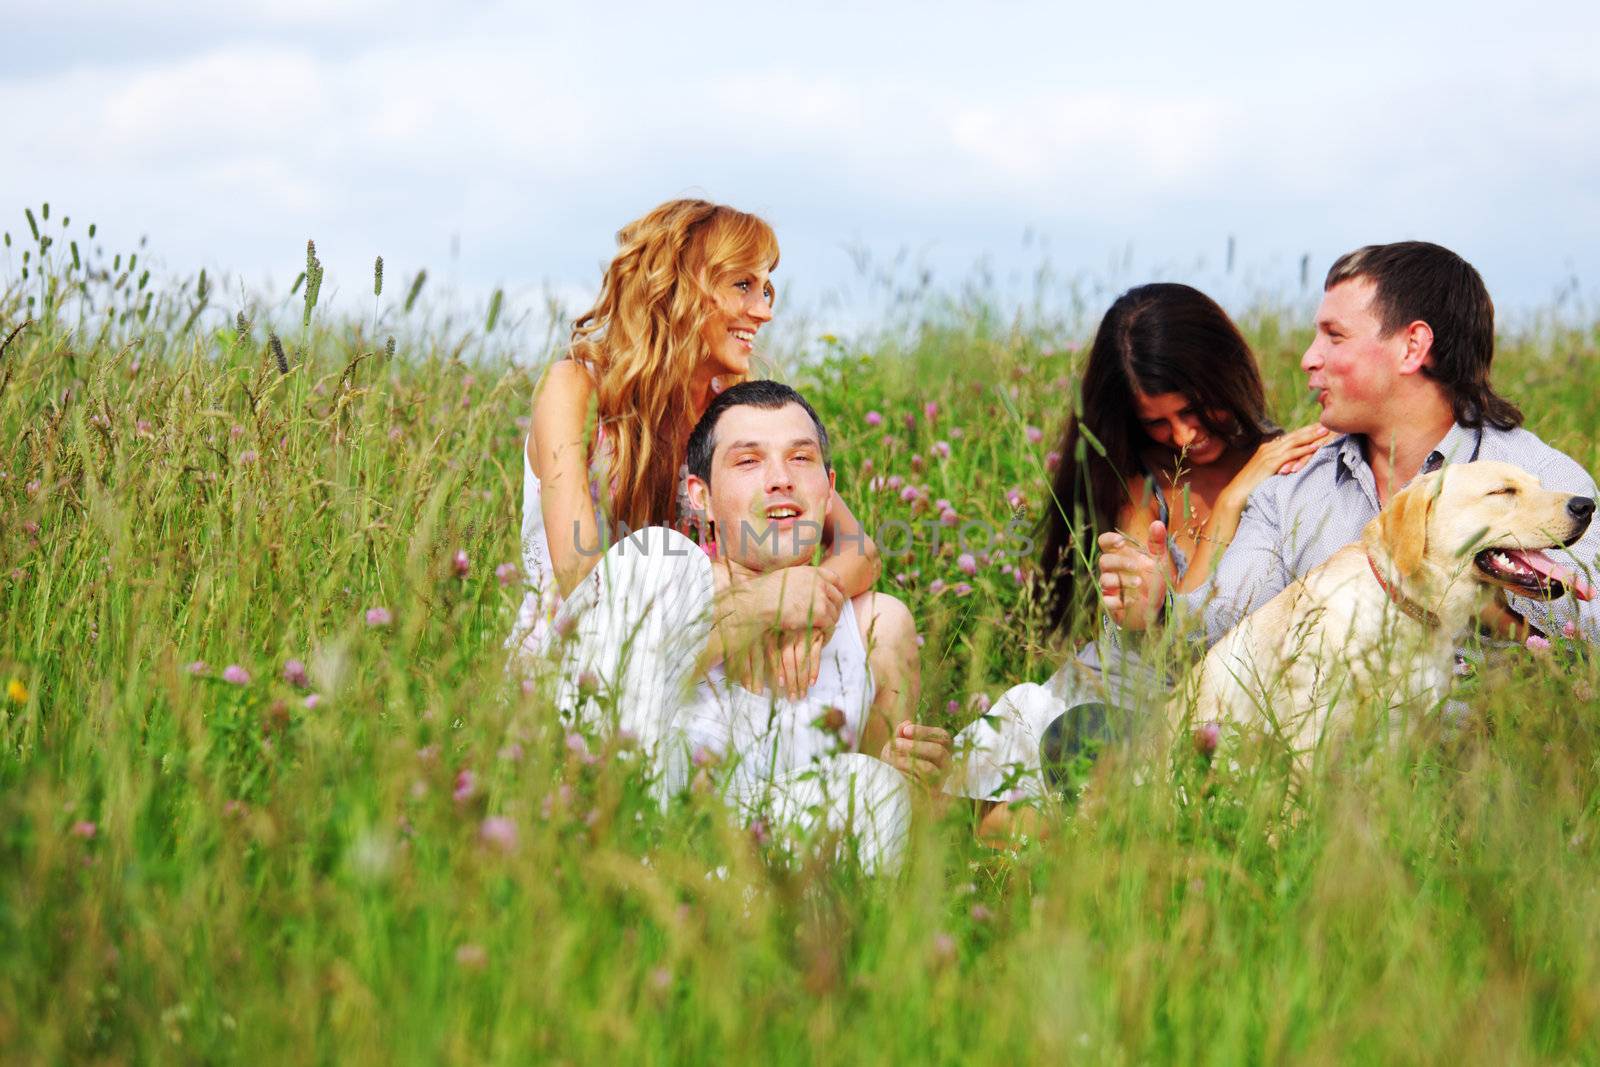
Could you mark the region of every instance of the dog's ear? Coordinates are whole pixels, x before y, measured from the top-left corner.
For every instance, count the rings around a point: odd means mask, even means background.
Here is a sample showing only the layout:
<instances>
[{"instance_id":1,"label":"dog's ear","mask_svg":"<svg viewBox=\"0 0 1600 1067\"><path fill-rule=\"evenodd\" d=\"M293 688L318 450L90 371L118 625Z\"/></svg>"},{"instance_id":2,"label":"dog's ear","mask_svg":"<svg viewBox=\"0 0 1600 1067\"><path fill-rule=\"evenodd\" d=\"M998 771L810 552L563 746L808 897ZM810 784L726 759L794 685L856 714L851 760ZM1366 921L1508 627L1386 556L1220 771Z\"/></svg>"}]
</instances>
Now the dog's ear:
<instances>
[{"instance_id":1,"label":"dog's ear","mask_svg":"<svg viewBox=\"0 0 1600 1067\"><path fill-rule=\"evenodd\" d=\"M1401 576L1410 576L1419 566L1426 552L1428 520L1435 493L1431 484L1427 481L1416 483L1397 494L1379 518L1384 542Z\"/></svg>"}]
</instances>

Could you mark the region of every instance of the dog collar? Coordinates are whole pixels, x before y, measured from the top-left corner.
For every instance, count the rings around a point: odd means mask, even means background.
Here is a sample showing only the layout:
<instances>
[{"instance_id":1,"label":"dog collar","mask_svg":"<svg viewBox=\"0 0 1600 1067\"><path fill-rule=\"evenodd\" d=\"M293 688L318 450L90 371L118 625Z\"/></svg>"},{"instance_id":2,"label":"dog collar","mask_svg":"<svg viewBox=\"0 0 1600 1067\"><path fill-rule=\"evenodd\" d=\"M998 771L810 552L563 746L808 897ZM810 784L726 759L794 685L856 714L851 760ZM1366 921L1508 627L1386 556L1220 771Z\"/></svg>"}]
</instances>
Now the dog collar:
<instances>
[{"instance_id":1,"label":"dog collar","mask_svg":"<svg viewBox=\"0 0 1600 1067\"><path fill-rule=\"evenodd\" d=\"M1390 600L1406 615L1431 628L1437 628L1442 624L1439 616L1402 594L1385 578L1371 552L1367 550L1365 554L1375 578Z\"/></svg>"}]
</instances>

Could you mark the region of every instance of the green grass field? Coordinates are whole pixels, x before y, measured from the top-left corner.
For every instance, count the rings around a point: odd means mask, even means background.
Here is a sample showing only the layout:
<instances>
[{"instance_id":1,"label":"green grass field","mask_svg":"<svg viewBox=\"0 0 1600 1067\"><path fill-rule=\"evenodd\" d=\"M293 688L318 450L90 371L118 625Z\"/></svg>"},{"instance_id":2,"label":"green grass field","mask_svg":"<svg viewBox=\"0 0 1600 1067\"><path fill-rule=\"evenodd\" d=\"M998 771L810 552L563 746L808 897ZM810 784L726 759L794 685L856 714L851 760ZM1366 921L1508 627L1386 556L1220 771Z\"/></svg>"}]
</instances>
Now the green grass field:
<instances>
[{"instance_id":1,"label":"green grass field","mask_svg":"<svg viewBox=\"0 0 1600 1067\"><path fill-rule=\"evenodd\" d=\"M1281 753L1255 750L1211 767L1180 745L1103 759L1079 804L1045 811L1049 838L1001 853L974 843L969 810L924 811L906 870L868 879L850 865L773 856L706 795L657 810L631 753L594 741L588 757L571 748L542 691L508 678L502 645L516 607L522 428L537 375L470 336L407 315L398 279L366 316L330 317L296 299L274 315L285 374L261 309L236 311L202 283L160 290L124 258L91 262L49 215L16 236L0 307L0 580L0 1040L0 1062L505 1062L964 1063L1595 1062L1600 1049L1600 675L1569 649L1501 654L1466 688L1476 719L1454 735L1423 723L1396 744L1360 744L1297 786ZM946 499L963 518L1037 517L1084 335L968 304L929 302L918 329L868 347L824 338L788 372L832 427L842 490L870 526ZM1013 681L1042 680L1071 649L1045 641L1009 557L990 558L972 577L925 545L885 566L924 632L925 719L960 726ZM1527 409L1533 430L1600 471L1600 329L1540 327L1502 338L1497 384ZM1296 365L1307 336L1303 314L1267 309L1243 317L1284 422L1310 418ZM870 482L893 475L928 492L920 504Z\"/></svg>"}]
</instances>

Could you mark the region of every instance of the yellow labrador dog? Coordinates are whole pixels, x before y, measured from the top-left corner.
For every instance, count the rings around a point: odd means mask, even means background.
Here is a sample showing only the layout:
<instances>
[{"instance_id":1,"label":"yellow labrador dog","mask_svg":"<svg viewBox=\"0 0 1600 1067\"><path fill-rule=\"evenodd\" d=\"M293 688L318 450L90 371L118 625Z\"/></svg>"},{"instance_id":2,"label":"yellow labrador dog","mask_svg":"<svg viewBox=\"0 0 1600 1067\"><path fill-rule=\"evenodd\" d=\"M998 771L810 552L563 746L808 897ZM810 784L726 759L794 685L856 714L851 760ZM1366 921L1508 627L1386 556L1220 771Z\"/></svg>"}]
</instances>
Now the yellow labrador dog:
<instances>
[{"instance_id":1,"label":"yellow labrador dog","mask_svg":"<svg viewBox=\"0 0 1600 1067\"><path fill-rule=\"evenodd\" d=\"M1585 581L1546 556L1542 550L1570 545L1586 531L1595 507L1594 500L1545 490L1535 477L1508 463L1485 461L1451 466L1416 479L1364 528L1361 542L1348 545L1246 618L1212 649L1189 679L1188 691L1171 705L1180 718L1193 704L1193 722L1271 726L1304 757L1331 723L1362 702L1377 698L1394 707L1431 708L1447 694L1453 664L1454 636L1467 627L1498 586L1526 596L1553 599L1567 592L1586 600L1594 593Z\"/></svg>"}]
</instances>

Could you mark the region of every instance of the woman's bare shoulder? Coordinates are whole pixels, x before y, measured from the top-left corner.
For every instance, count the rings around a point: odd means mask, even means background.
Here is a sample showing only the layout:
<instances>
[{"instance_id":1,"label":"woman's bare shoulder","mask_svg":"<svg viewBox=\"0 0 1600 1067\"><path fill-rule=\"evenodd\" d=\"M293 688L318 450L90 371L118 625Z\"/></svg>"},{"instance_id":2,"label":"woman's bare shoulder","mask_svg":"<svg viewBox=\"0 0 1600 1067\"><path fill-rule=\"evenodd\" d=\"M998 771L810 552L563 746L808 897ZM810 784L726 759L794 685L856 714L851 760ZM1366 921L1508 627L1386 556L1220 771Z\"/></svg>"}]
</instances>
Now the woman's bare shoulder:
<instances>
[{"instance_id":1,"label":"woman's bare shoulder","mask_svg":"<svg viewBox=\"0 0 1600 1067\"><path fill-rule=\"evenodd\" d=\"M548 400L557 403L564 407L573 403L586 404L594 391L594 384L592 373L578 361L570 358L564 358L552 364L546 372L536 393L536 407Z\"/></svg>"}]
</instances>

